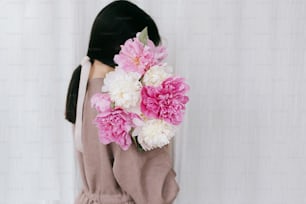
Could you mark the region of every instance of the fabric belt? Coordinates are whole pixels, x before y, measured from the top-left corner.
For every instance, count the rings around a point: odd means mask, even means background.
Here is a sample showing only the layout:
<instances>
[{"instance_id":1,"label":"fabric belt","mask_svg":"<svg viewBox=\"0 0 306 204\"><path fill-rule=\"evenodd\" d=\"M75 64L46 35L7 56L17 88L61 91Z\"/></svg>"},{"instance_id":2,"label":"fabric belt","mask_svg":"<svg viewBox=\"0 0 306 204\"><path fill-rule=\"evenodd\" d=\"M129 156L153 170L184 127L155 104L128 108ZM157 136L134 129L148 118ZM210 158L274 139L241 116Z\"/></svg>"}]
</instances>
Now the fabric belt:
<instances>
[{"instance_id":1,"label":"fabric belt","mask_svg":"<svg viewBox=\"0 0 306 204\"><path fill-rule=\"evenodd\" d=\"M135 203L131 197L126 193L114 194L104 194L92 193L87 190L85 190L83 189L77 199L77 204L81 203L92 204L135 204Z\"/></svg>"}]
</instances>

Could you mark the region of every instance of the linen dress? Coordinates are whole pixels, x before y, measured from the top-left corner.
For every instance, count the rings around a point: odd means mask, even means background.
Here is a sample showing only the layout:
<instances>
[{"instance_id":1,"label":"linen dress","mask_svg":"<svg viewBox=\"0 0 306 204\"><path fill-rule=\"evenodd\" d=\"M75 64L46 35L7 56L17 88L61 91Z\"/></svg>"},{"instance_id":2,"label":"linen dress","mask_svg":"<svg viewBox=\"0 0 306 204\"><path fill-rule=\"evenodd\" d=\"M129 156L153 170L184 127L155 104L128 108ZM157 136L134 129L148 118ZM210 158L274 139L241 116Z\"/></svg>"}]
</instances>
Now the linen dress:
<instances>
[{"instance_id":1,"label":"linen dress","mask_svg":"<svg viewBox=\"0 0 306 204\"><path fill-rule=\"evenodd\" d=\"M168 145L151 151L143 152L138 152L134 143L125 151L121 149L119 145L112 143L106 145L99 142L97 127L92 122L97 113L95 109L91 107L90 99L95 93L100 92L103 84L103 78L95 78L87 80L86 93L84 99L83 112L82 133L83 153L75 149L79 165L83 188L76 198L74 204L172 204L178 193L180 188L175 179L176 173L173 168Z\"/></svg>"}]
</instances>

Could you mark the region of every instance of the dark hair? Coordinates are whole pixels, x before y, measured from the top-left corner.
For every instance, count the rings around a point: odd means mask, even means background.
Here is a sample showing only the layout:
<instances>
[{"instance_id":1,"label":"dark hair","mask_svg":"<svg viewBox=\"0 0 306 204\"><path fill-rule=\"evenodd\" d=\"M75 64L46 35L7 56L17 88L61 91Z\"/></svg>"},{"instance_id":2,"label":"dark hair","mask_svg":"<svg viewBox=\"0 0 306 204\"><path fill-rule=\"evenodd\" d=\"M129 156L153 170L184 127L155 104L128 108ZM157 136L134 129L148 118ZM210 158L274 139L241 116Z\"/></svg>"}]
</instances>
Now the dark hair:
<instances>
[{"instance_id":1,"label":"dark hair","mask_svg":"<svg viewBox=\"0 0 306 204\"><path fill-rule=\"evenodd\" d=\"M91 31L89 45L87 54L92 64L96 59L114 68L117 65L113 60L114 55L120 52L120 45L130 38L135 37L136 33L142 31L146 26L148 30L148 35L155 45L159 45L161 41L158 29L153 19L144 11L136 5L126 0L116 0L107 5L99 12L94 21ZM65 119L72 123L75 123L76 117L76 113L77 101L79 85L81 69L81 65L78 65L73 73L70 81L66 98L66 102Z\"/></svg>"}]
</instances>

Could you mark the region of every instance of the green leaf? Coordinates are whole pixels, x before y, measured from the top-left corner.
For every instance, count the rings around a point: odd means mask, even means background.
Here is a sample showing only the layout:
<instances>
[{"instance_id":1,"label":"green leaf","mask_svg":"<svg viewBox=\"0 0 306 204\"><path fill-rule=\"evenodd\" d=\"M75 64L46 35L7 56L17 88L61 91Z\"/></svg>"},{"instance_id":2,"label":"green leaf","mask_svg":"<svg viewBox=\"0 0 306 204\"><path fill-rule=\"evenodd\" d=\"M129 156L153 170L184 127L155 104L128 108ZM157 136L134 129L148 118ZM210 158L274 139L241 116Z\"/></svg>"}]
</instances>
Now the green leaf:
<instances>
[{"instance_id":1,"label":"green leaf","mask_svg":"<svg viewBox=\"0 0 306 204\"><path fill-rule=\"evenodd\" d=\"M139 144L138 140L138 136L135 137L137 145L137 150L140 152L144 152L144 150L140 144Z\"/></svg>"},{"instance_id":2,"label":"green leaf","mask_svg":"<svg viewBox=\"0 0 306 204\"><path fill-rule=\"evenodd\" d=\"M115 107L115 102L112 102L111 104L111 108L114 109Z\"/></svg>"},{"instance_id":3,"label":"green leaf","mask_svg":"<svg viewBox=\"0 0 306 204\"><path fill-rule=\"evenodd\" d=\"M129 132L130 138L131 136L133 141L136 146L136 147L139 152L143 152L144 150L140 144L139 144L138 140L138 136L132 136L132 132L133 132L135 128L132 127Z\"/></svg>"},{"instance_id":4,"label":"green leaf","mask_svg":"<svg viewBox=\"0 0 306 204\"><path fill-rule=\"evenodd\" d=\"M145 46L147 43L148 37L148 33L147 28L146 26L141 32L139 36L139 38L140 42L142 42Z\"/></svg>"}]
</instances>

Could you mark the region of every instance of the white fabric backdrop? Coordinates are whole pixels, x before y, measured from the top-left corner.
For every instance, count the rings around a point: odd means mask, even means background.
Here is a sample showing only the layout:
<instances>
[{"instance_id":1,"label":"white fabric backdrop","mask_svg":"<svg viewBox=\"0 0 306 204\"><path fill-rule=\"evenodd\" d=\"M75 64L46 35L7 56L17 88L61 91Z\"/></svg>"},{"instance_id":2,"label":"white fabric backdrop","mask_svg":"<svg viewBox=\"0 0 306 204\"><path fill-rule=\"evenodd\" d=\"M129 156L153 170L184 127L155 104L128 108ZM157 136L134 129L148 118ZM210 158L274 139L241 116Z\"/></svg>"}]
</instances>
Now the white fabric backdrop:
<instances>
[{"instance_id":1,"label":"white fabric backdrop","mask_svg":"<svg viewBox=\"0 0 306 204\"><path fill-rule=\"evenodd\" d=\"M289 204L306 202L306 62L306 1L297 0L140 0L134 2L148 12L157 22L163 39L169 50L169 60L175 67L177 73L186 77L191 86L190 101L184 122L175 140L175 168L181 189L176 204L267 204L276 203ZM31 204L59 203L64 204L72 203L79 187L78 172L74 161L72 133L70 124L64 120L65 95L71 74L86 52L91 25L98 11L110 1L61 0L12 0L0 2L1 9L0 18L0 114L0 204L26 203Z\"/></svg>"}]
</instances>

